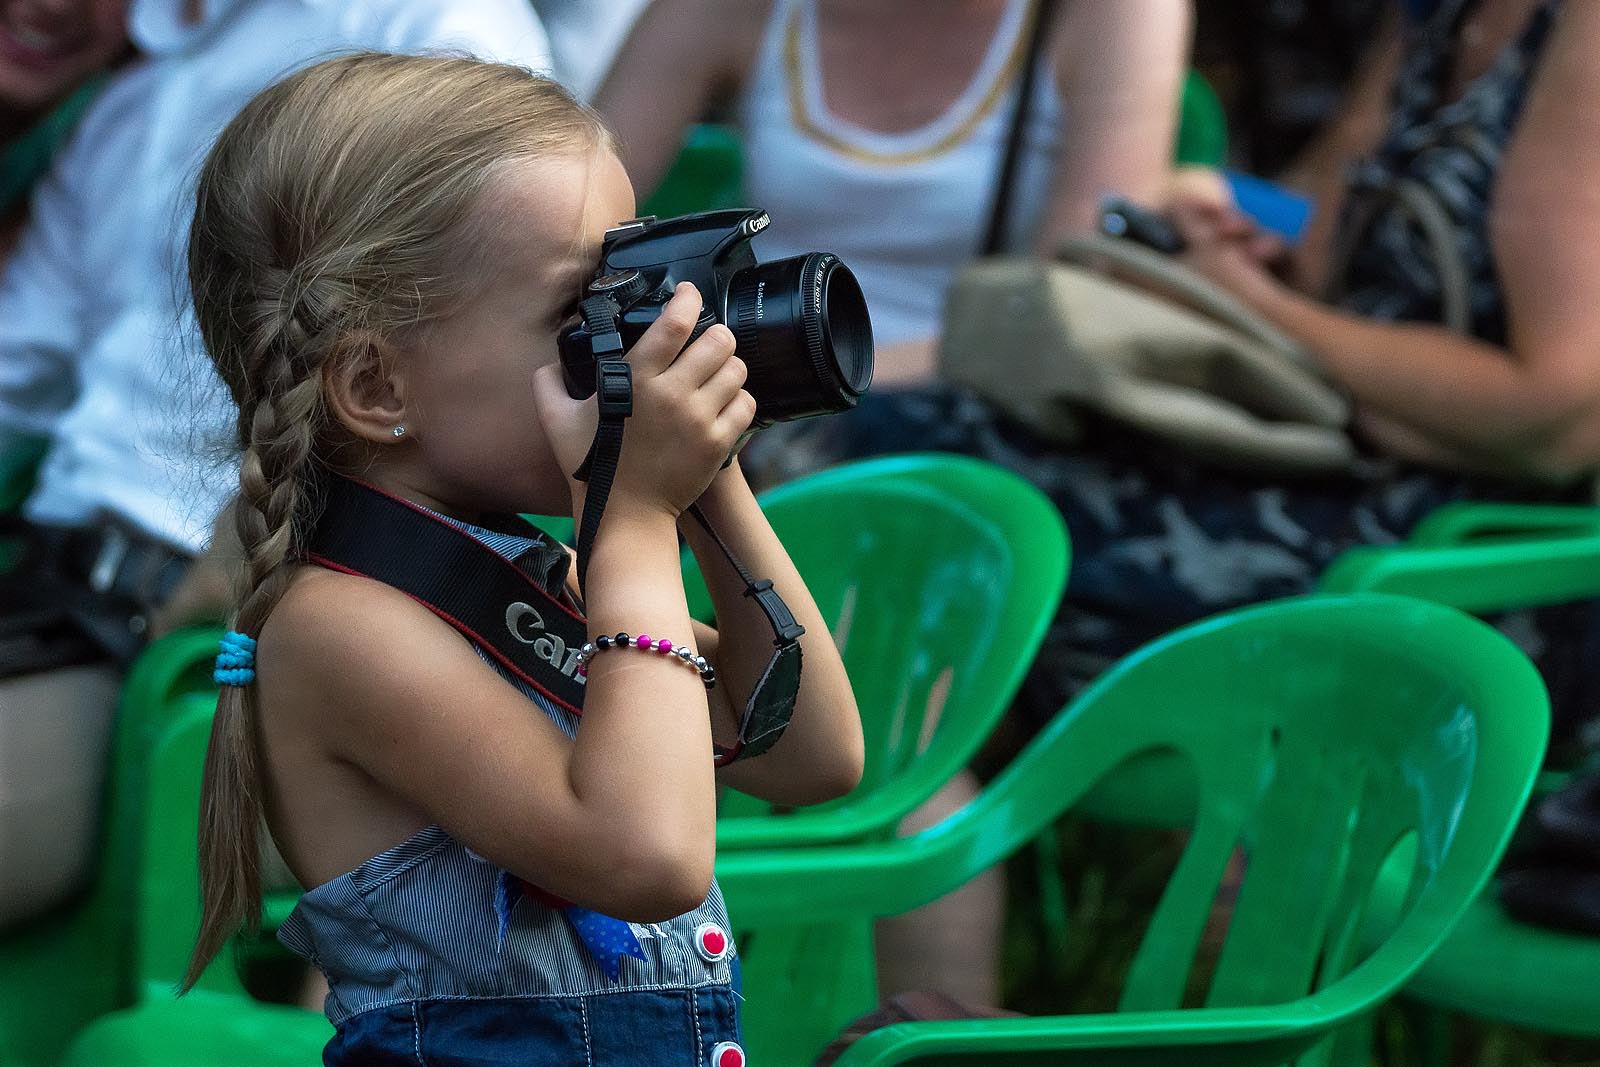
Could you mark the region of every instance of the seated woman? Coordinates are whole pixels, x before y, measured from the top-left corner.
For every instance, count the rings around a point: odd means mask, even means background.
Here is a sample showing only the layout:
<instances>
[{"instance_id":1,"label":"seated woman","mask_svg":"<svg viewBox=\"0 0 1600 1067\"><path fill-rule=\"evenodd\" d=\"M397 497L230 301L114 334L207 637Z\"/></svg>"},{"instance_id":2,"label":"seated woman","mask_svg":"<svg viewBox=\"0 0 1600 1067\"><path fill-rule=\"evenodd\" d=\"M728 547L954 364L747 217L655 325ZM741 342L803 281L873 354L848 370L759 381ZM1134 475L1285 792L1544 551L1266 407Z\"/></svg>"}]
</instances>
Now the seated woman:
<instances>
[{"instance_id":1,"label":"seated woman","mask_svg":"<svg viewBox=\"0 0 1600 1067\"><path fill-rule=\"evenodd\" d=\"M0 0L0 262L7 256L20 230L30 187L48 165L53 152L68 135L99 85L95 76L129 51L125 20L126 0L74 0L45 9L21 0Z\"/></svg>"},{"instance_id":2,"label":"seated woman","mask_svg":"<svg viewBox=\"0 0 1600 1067\"><path fill-rule=\"evenodd\" d=\"M1292 481L1223 470L1119 431L1068 455L1031 437L970 396L952 390L921 397L926 410L918 445L979 454L1016 467L1051 492L1073 533L1070 595L1024 688L1021 716L1038 726L1114 659L1183 623L1239 605L1311 590L1328 562L1352 546L1401 540L1421 517L1448 500L1587 500L1600 458L1600 363L1593 350L1600 330L1600 266L1591 253L1600 238L1600 123L1589 103L1600 94L1600 73L1588 59L1600 45L1600 5L1552 0L1436 0L1430 11L1395 21L1351 97L1352 109L1317 153L1309 187L1323 190L1313 230L1287 283L1263 263L1260 237L1243 217L1201 196L1173 210L1190 246L1184 259L1301 342L1359 407L1358 431L1371 459L1364 474ZM1556 759L1576 741L1578 720L1595 708L1600 623L1588 605L1512 617L1502 622L1537 659L1554 696ZM1411 206L1425 198L1451 234L1443 262L1415 222ZM1464 300L1446 299L1450 273L1465 274ZM868 452L882 436L843 441L839 447Z\"/></svg>"},{"instance_id":3,"label":"seated woman","mask_svg":"<svg viewBox=\"0 0 1600 1067\"><path fill-rule=\"evenodd\" d=\"M902 426L919 387L931 380L943 296L959 266L984 250L997 181L1017 107L1035 16L1048 11L1017 168L997 249L1049 253L1063 235L1092 228L1100 199L1110 191L1157 201L1166 188L1191 24L1188 0L1091 1L828 0L658 0L643 14L595 100L617 131L636 187L652 189L666 171L689 124L708 114L729 114L744 136L746 202L769 211L774 224L755 244L762 260L822 249L837 253L859 278L871 312L878 353L874 391L851 416L783 427L753 442L743 461L753 479L771 483L837 459L826 446L844 421Z\"/></svg>"}]
</instances>

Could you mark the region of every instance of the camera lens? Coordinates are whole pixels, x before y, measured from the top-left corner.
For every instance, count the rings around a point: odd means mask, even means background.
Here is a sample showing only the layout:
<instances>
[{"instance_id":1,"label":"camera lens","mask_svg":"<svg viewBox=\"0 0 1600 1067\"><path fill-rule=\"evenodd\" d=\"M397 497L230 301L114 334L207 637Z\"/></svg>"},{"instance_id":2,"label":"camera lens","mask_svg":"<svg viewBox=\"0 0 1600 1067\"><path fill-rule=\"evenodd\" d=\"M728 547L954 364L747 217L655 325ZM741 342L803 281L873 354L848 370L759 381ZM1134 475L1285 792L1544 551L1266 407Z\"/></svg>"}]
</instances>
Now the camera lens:
<instances>
[{"instance_id":1,"label":"camera lens","mask_svg":"<svg viewBox=\"0 0 1600 1067\"><path fill-rule=\"evenodd\" d=\"M873 347L870 320L860 287L851 271L829 252L772 261L738 271L730 280L726 318L736 335L739 355L749 368L746 389L756 398L758 422L770 423L841 411L853 407L870 384L873 368Z\"/></svg>"}]
</instances>

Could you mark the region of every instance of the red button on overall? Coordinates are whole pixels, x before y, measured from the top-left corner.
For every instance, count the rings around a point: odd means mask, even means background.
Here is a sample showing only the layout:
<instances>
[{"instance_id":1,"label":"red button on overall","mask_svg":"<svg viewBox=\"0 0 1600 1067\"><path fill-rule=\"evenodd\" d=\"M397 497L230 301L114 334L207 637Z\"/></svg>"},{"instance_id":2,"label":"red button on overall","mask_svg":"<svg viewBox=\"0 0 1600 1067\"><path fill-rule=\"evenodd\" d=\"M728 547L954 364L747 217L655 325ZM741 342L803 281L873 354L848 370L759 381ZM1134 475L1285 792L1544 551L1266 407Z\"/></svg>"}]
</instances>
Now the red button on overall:
<instances>
[{"instance_id":1,"label":"red button on overall","mask_svg":"<svg viewBox=\"0 0 1600 1067\"><path fill-rule=\"evenodd\" d=\"M715 963L726 957L730 946L730 940L726 932L716 923L708 922L700 925L695 932L695 947L700 956L708 962Z\"/></svg>"},{"instance_id":2,"label":"red button on overall","mask_svg":"<svg viewBox=\"0 0 1600 1067\"><path fill-rule=\"evenodd\" d=\"M741 1046L734 1042L721 1042L714 1046L710 1056L710 1067L746 1067L747 1060Z\"/></svg>"}]
</instances>

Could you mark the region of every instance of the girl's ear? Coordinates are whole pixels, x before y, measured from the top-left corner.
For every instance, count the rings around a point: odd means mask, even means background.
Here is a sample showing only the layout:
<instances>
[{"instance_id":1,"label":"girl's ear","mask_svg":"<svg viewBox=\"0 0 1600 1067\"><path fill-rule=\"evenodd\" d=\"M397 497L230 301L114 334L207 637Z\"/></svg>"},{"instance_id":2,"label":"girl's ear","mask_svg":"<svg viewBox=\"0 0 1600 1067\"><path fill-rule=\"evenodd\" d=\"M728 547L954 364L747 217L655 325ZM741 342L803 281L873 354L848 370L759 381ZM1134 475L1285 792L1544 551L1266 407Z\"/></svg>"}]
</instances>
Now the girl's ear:
<instances>
[{"instance_id":1,"label":"girl's ear","mask_svg":"<svg viewBox=\"0 0 1600 1067\"><path fill-rule=\"evenodd\" d=\"M406 422L406 392L402 364L393 348L380 339L367 335L357 335L344 340L323 366L323 384L330 415L356 437L375 444L393 444L400 435L394 428Z\"/></svg>"}]
</instances>

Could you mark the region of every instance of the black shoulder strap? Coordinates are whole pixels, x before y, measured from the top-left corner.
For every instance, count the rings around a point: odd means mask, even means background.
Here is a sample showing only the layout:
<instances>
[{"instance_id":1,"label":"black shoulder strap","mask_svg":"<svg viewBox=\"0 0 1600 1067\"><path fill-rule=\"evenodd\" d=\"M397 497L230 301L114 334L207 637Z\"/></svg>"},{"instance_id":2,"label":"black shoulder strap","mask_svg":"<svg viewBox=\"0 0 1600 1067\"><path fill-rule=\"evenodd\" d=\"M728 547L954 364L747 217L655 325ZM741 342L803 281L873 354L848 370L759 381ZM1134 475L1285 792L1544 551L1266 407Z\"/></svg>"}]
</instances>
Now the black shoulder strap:
<instances>
[{"instance_id":1,"label":"black shoulder strap","mask_svg":"<svg viewBox=\"0 0 1600 1067\"><path fill-rule=\"evenodd\" d=\"M1024 65L1019 82L1017 103L1014 109L1000 168L997 175L990 216L979 254L994 255L1005 251L1007 222L1010 212L1010 204L1031 109L1039 64L1057 0L1038 0L1034 5Z\"/></svg>"},{"instance_id":2,"label":"black shoulder strap","mask_svg":"<svg viewBox=\"0 0 1600 1067\"><path fill-rule=\"evenodd\" d=\"M352 480L329 476L323 512L307 546L307 559L322 566L377 580L411 596L524 681L568 711L581 714L585 680L577 671L577 653L587 639L587 620L552 595L511 561L459 528L407 502Z\"/></svg>"}]
</instances>

